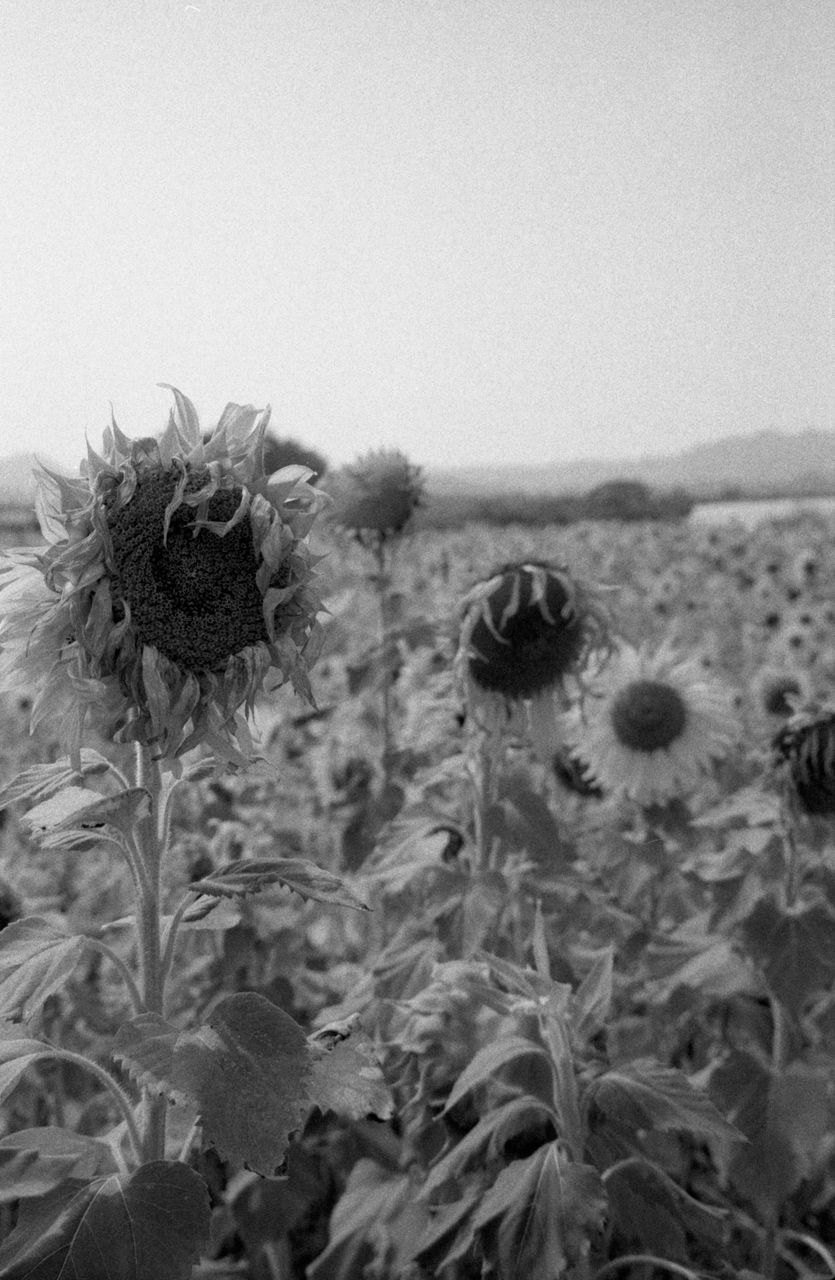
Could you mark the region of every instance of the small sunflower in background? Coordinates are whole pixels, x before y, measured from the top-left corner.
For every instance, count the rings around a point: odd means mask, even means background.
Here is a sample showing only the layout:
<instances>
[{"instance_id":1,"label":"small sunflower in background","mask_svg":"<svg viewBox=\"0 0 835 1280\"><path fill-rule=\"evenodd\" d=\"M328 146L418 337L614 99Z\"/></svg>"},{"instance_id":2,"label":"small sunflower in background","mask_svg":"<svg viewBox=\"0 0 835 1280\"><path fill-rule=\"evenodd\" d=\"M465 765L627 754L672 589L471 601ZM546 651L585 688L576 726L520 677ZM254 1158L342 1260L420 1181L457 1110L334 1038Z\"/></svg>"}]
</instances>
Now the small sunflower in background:
<instances>
[{"instance_id":1,"label":"small sunflower in background","mask_svg":"<svg viewBox=\"0 0 835 1280\"><path fill-rule=\"evenodd\" d=\"M814 817L835 817L835 708L830 704L818 707L808 705L797 710L774 739L773 748L775 765L801 813Z\"/></svg>"},{"instance_id":2,"label":"small sunflower in background","mask_svg":"<svg viewBox=\"0 0 835 1280\"><path fill-rule=\"evenodd\" d=\"M786 719L792 715L798 702L802 702L808 695L807 682L801 673L779 668L766 668L757 674L755 685L758 703L762 712L771 719Z\"/></svg>"},{"instance_id":3,"label":"small sunflower in background","mask_svg":"<svg viewBox=\"0 0 835 1280\"><path fill-rule=\"evenodd\" d=\"M290 680L298 693L311 700L307 668L315 653L320 602L313 583L315 558L304 540L320 505L308 467L289 467L268 478L263 472L263 440L270 411L229 404L205 443L192 402L173 388L175 406L162 436L129 440L114 423L105 431L102 454L89 449L80 475L68 476L40 470L36 508L47 546L10 552L0 580L0 689L24 685L35 689L31 727L48 717L76 760L86 724L111 741L146 743L159 757L170 759L202 743L221 760L244 762L252 748L242 704L251 713L257 693Z\"/></svg>"},{"instance_id":4,"label":"small sunflower in background","mask_svg":"<svg viewBox=\"0 0 835 1280\"><path fill-rule=\"evenodd\" d=\"M706 676L702 667L695 660L683 660L665 645L654 653L624 645L592 686L583 706L566 716L566 736L574 751L586 764L585 777L609 794L621 794L646 807L691 794L699 785L710 768L712 761L726 755L739 732L728 694Z\"/></svg>"},{"instance_id":5,"label":"small sunflower in background","mask_svg":"<svg viewBox=\"0 0 835 1280\"><path fill-rule=\"evenodd\" d=\"M329 512L330 520L355 534L360 541L384 540L402 533L424 499L424 486L422 469L411 464L401 451L381 449L367 453L329 479L328 492L332 500Z\"/></svg>"},{"instance_id":6,"label":"small sunflower in background","mask_svg":"<svg viewBox=\"0 0 835 1280\"><path fill-rule=\"evenodd\" d=\"M582 688L583 673L593 654L605 655L609 648L608 619L598 600L559 566L531 561L504 566L487 579L477 584L465 598L457 661L466 691L467 702L485 728L500 728L526 703L531 734L535 744L552 755L555 747L557 701L566 704L572 682Z\"/></svg>"}]
</instances>

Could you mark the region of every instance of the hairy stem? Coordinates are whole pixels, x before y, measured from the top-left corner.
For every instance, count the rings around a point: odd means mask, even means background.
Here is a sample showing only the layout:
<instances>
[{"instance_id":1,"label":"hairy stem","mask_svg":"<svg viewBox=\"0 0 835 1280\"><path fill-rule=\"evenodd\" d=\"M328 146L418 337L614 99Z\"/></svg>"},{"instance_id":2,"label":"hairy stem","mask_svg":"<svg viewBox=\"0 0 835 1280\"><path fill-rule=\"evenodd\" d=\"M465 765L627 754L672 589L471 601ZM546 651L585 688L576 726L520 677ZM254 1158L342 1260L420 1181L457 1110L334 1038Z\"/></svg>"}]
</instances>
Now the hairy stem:
<instances>
[{"instance_id":1,"label":"hairy stem","mask_svg":"<svg viewBox=\"0 0 835 1280\"><path fill-rule=\"evenodd\" d=\"M125 983L135 1012L141 1012L143 1008L143 1001L141 993L133 975L124 960L110 947L99 939L88 937L86 941L86 945L109 959L117 969Z\"/></svg>"},{"instance_id":2,"label":"hairy stem","mask_svg":"<svg viewBox=\"0 0 835 1280\"><path fill-rule=\"evenodd\" d=\"M63 1049L49 1047L48 1052L50 1056L62 1061L70 1062L94 1075L114 1099L125 1122L130 1138L138 1159L142 1159L142 1137L136 1122L130 1101L118 1084L104 1068L82 1054Z\"/></svg>"},{"instance_id":3,"label":"hairy stem","mask_svg":"<svg viewBox=\"0 0 835 1280\"><path fill-rule=\"evenodd\" d=\"M136 784L145 788L151 796L151 813L139 823L137 844L144 874L137 901L137 940L140 964L141 1010L164 1015L164 982L160 937L160 872L164 849L160 834L159 816L162 781L159 763L152 759L148 747L137 743L136 764ZM166 1114L166 1097L156 1097L144 1090L144 1126L142 1152L144 1161L164 1159Z\"/></svg>"}]
</instances>

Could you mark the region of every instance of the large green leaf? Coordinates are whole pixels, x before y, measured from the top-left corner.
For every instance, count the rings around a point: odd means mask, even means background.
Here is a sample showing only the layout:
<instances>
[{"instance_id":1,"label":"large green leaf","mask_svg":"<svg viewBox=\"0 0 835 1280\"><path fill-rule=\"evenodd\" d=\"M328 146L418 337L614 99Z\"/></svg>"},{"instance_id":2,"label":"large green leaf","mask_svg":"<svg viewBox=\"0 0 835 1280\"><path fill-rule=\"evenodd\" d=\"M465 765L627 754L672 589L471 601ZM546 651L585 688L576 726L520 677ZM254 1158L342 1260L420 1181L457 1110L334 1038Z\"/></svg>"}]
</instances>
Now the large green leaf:
<instances>
[{"instance_id":1,"label":"large green leaf","mask_svg":"<svg viewBox=\"0 0 835 1280\"><path fill-rule=\"evenodd\" d=\"M205 1138L226 1158L246 1164L258 1172L271 1176L286 1152L290 1133L298 1128L309 1105L308 1094L311 1060L305 1033L289 1015L256 993L240 993L220 1000L208 1022L194 1031L180 1033L174 1048L172 1087L194 1101L201 1118Z\"/></svg>"},{"instance_id":2,"label":"large green leaf","mask_svg":"<svg viewBox=\"0 0 835 1280\"><path fill-rule=\"evenodd\" d=\"M113 1175L86 1182L71 1181L42 1198L22 1202L16 1226L0 1248L0 1275L9 1280L187 1280L208 1236L210 1222L208 1191L201 1177L183 1164L160 1161L144 1165L129 1177Z\"/></svg>"},{"instance_id":3,"label":"large green leaf","mask_svg":"<svg viewBox=\"0 0 835 1280\"><path fill-rule=\"evenodd\" d=\"M483 1233L485 1253L494 1261L502 1280L556 1280L587 1255L590 1236L602 1228L606 1204L606 1197L597 1171L590 1166L566 1161L556 1140L540 1148L525 1160L516 1161L503 1170L483 1199L474 1217L475 1230Z\"/></svg>"},{"instance_id":4,"label":"large green leaf","mask_svg":"<svg viewBox=\"0 0 835 1280\"><path fill-rule=\"evenodd\" d=\"M695 1089L683 1073L673 1068L664 1067L651 1059L641 1059L609 1071L598 1077L590 1084L586 1092L586 1101L616 1123L634 1130L685 1131L706 1138L729 1139L743 1136L720 1113L707 1095Z\"/></svg>"},{"instance_id":5,"label":"large green leaf","mask_svg":"<svg viewBox=\"0 0 835 1280\"><path fill-rule=\"evenodd\" d=\"M44 1127L19 1131L0 1139L0 1203L45 1195L61 1184L72 1179L86 1181L118 1170L109 1144L95 1138L54 1127Z\"/></svg>"},{"instance_id":6,"label":"large green leaf","mask_svg":"<svg viewBox=\"0 0 835 1280\"><path fill-rule=\"evenodd\" d=\"M307 1270L308 1280L354 1280L365 1273L363 1269L391 1247L395 1256L385 1259L392 1264L385 1274L400 1275L404 1270L426 1220L426 1211L417 1202L409 1174L395 1174L370 1159L360 1159L352 1170L347 1186L332 1215L328 1245ZM406 1237L392 1241L388 1232L396 1221L405 1216Z\"/></svg>"},{"instance_id":7,"label":"large green leaf","mask_svg":"<svg viewBox=\"0 0 835 1280\"><path fill-rule=\"evenodd\" d=\"M39 1012L48 997L63 986L85 947L85 938L74 935L40 917L29 917L9 924L0 934L0 1017L28 1020Z\"/></svg>"},{"instance_id":8,"label":"large green leaf","mask_svg":"<svg viewBox=\"0 0 835 1280\"><path fill-rule=\"evenodd\" d=\"M835 976L835 916L823 902L783 911L772 898L760 900L742 924L742 933L748 952L761 969L771 990L793 1012L799 1015L808 997L825 988Z\"/></svg>"},{"instance_id":9,"label":"large green leaf","mask_svg":"<svg viewBox=\"0 0 835 1280\"><path fill-rule=\"evenodd\" d=\"M364 910L369 909L339 877L304 859L275 858L271 859L240 859L223 866L209 876L194 882L189 887L192 892L209 896L235 897L258 893L274 885L281 885L294 891L304 898L329 904Z\"/></svg>"}]
</instances>

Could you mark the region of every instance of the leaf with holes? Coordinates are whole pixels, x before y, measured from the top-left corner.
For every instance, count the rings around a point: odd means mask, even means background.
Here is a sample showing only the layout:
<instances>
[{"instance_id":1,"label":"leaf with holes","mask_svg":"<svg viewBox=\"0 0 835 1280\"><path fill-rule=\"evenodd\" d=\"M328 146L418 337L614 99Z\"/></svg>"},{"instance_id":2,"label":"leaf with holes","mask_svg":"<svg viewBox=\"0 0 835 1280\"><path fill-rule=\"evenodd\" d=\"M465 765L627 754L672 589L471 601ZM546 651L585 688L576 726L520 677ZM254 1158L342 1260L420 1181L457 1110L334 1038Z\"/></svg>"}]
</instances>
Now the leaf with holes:
<instances>
[{"instance_id":1,"label":"leaf with holes","mask_svg":"<svg viewBox=\"0 0 835 1280\"><path fill-rule=\"evenodd\" d=\"M23 820L44 848L68 847L80 840L88 839L102 829L111 828L123 834L131 834L138 820L149 815L151 810L151 796L145 788L131 788L123 790L112 796L105 796L81 787L70 786L30 809Z\"/></svg>"},{"instance_id":2,"label":"leaf with holes","mask_svg":"<svg viewBox=\"0 0 835 1280\"><path fill-rule=\"evenodd\" d=\"M255 993L238 993L218 1002L209 1021L194 1031L180 1033L174 1048L173 1087L194 1101L201 1118L204 1136L226 1159L247 1164L257 1172L270 1176L285 1154L291 1132L298 1128L307 1109L311 1058L304 1032L287 1013Z\"/></svg>"},{"instance_id":3,"label":"leaf with holes","mask_svg":"<svg viewBox=\"0 0 835 1280\"><path fill-rule=\"evenodd\" d=\"M349 1037L337 1040L330 1049L312 1039L310 1043L312 1063L308 1084L309 1100L323 1111L331 1110L356 1121L372 1114L381 1119L389 1119L393 1113L393 1103L390 1091L374 1055L373 1046L368 1036L360 1030L351 1030Z\"/></svg>"},{"instance_id":4,"label":"leaf with holes","mask_svg":"<svg viewBox=\"0 0 835 1280\"><path fill-rule=\"evenodd\" d=\"M188 1280L201 1249L208 1238L210 1217L207 1186L197 1174L181 1163L160 1161L143 1165L129 1177L113 1175L84 1182L73 1181L36 1200L23 1201L15 1227L0 1247L0 1274L7 1280L69 1280L69 1276L92 1280Z\"/></svg>"},{"instance_id":5,"label":"leaf with holes","mask_svg":"<svg viewBox=\"0 0 835 1280\"><path fill-rule=\"evenodd\" d=\"M46 999L64 985L85 947L85 938L74 935L40 917L29 917L9 924L0 934L0 1017L28 1020L40 1011Z\"/></svg>"},{"instance_id":6,"label":"leaf with holes","mask_svg":"<svg viewBox=\"0 0 835 1280\"><path fill-rule=\"evenodd\" d=\"M190 892L218 897L235 897L258 893L277 884L292 890L304 898L328 904L363 910L369 909L340 878L305 859L271 859L242 859L227 864L203 879L194 882L189 886Z\"/></svg>"}]
</instances>

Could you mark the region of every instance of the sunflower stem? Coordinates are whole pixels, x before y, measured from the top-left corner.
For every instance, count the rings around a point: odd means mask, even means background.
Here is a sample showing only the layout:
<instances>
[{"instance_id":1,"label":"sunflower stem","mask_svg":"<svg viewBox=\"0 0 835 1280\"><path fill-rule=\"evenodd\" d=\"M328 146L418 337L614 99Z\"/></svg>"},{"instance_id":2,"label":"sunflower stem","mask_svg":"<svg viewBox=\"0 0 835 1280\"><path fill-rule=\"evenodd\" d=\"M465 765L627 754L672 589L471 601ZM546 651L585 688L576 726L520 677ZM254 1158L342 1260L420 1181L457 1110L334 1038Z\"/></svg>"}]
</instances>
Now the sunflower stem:
<instances>
[{"instance_id":1,"label":"sunflower stem","mask_svg":"<svg viewBox=\"0 0 835 1280\"><path fill-rule=\"evenodd\" d=\"M160 925L160 874L164 847L160 838L159 813L160 799L163 793L161 770L158 761L152 759L147 745L137 743L136 760L136 783L148 791L151 798L151 813L141 820L137 833L137 842L144 871L144 882L138 893L137 910L137 940L140 964L140 986L143 1011L164 1015L164 978L161 950ZM142 1155L146 1162L165 1158L166 1097L155 1097L146 1088L143 1092L144 1112Z\"/></svg>"},{"instance_id":2,"label":"sunflower stem","mask_svg":"<svg viewBox=\"0 0 835 1280\"><path fill-rule=\"evenodd\" d=\"M387 548L385 538L381 535L375 543L373 550L377 566L375 585L378 602L380 621L380 635L383 664L382 701L382 730L383 736L382 755L383 795L388 792L394 747L392 724L392 674L388 665L388 643L392 619L389 595L389 590L391 583L390 566L387 562Z\"/></svg>"}]
</instances>

